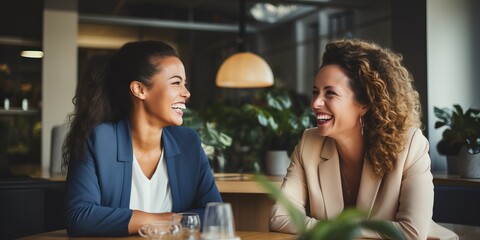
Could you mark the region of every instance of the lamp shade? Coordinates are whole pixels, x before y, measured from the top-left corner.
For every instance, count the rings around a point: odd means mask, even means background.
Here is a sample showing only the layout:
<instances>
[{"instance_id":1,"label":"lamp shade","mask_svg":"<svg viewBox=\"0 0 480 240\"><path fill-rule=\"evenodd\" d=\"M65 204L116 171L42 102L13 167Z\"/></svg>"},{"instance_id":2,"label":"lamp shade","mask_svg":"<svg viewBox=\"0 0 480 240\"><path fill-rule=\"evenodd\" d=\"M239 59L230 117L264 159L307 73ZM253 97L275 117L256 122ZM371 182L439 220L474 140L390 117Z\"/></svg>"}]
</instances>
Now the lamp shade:
<instances>
[{"instance_id":1,"label":"lamp shade","mask_svg":"<svg viewBox=\"0 0 480 240\"><path fill-rule=\"evenodd\" d=\"M274 80L272 71L266 61L257 55L249 52L241 52L233 55L226 59L220 67L217 73L216 80L216 85L220 87L231 88L253 88L268 87L274 85Z\"/></svg>"}]
</instances>

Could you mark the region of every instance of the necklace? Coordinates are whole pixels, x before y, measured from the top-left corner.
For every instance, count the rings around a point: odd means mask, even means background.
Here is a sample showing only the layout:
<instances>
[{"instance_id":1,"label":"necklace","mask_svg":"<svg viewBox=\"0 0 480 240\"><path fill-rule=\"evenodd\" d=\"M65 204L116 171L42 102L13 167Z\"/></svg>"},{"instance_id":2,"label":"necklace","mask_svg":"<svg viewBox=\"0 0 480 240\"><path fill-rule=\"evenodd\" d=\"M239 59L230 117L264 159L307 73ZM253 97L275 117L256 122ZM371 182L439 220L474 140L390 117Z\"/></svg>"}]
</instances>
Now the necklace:
<instances>
[{"instance_id":1,"label":"necklace","mask_svg":"<svg viewBox=\"0 0 480 240\"><path fill-rule=\"evenodd\" d=\"M346 181L346 177L345 177L343 172L343 168L344 167L340 166L340 170L341 176L346 188L347 192L347 197L350 198L350 190L348 182Z\"/></svg>"}]
</instances>

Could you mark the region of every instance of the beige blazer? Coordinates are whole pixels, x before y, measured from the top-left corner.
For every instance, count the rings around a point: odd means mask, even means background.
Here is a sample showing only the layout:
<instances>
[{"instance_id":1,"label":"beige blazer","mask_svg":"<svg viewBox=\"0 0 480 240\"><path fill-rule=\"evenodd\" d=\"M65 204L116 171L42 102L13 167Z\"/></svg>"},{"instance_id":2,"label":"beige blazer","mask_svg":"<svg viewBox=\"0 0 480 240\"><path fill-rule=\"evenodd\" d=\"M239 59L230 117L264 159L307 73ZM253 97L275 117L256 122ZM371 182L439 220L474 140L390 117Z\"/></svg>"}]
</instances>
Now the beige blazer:
<instances>
[{"instance_id":1,"label":"beige blazer","mask_svg":"<svg viewBox=\"0 0 480 240\"><path fill-rule=\"evenodd\" d=\"M370 161L365 160L360 185L356 207L367 211L369 219L390 221L404 232L408 239L438 239L459 239L454 233L440 226L432 221L433 201L434 192L430 168L429 145L427 140L419 129L411 129L407 135L408 139L405 145L405 149L399 154L393 170L382 179L375 177ZM300 142L295 149L291 157L292 161L282 185L282 191L291 202L305 214L306 228L312 228L320 219L332 219L341 213L344 208L338 155L335 140L318 135L316 127L305 131ZM270 230L289 233L297 233L289 215L281 205L275 204L272 209L270 221ZM361 237L370 238L381 238L377 233L363 231Z\"/></svg>"}]
</instances>

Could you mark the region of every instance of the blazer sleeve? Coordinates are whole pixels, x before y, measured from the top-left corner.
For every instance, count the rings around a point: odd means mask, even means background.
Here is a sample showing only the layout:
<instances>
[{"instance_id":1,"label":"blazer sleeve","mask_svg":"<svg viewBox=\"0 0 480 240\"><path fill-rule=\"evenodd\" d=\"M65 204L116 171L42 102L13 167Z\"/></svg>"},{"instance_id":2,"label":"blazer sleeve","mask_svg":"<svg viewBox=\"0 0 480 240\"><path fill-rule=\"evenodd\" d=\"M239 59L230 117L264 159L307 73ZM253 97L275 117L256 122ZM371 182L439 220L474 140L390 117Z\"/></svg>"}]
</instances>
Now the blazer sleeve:
<instances>
[{"instance_id":1,"label":"blazer sleeve","mask_svg":"<svg viewBox=\"0 0 480 240\"><path fill-rule=\"evenodd\" d=\"M390 222L404 233L406 239L416 240L421 239L427 239L432 221L434 192L433 181L433 177L430 170L431 161L428 153L429 149L429 145L428 141L423 135L419 129L415 129L411 135L405 146L406 156L403 162L400 158L396 166L397 169L392 171L401 171L400 191L398 201L398 209L395 214L395 219ZM362 237L373 238L378 238L380 237L377 233L366 231L362 231Z\"/></svg>"},{"instance_id":2,"label":"blazer sleeve","mask_svg":"<svg viewBox=\"0 0 480 240\"><path fill-rule=\"evenodd\" d=\"M407 146L408 151L402 174L399 203L399 207L394 224L401 228L408 239L426 239L428 234L433 213L433 202L434 196L433 177L430 170L431 161L428 153L429 149L428 141L423 135L417 128Z\"/></svg>"},{"instance_id":3,"label":"blazer sleeve","mask_svg":"<svg viewBox=\"0 0 480 240\"><path fill-rule=\"evenodd\" d=\"M172 211L177 212L197 212L202 220L206 206L210 202L222 202L221 197L216 185L213 174L210 167L209 161L201 145L200 138L196 131L186 127L174 126L176 127L166 127L163 134L165 135L164 145L179 152L166 159L172 191L173 203L173 207Z\"/></svg>"},{"instance_id":4,"label":"blazer sleeve","mask_svg":"<svg viewBox=\"0 0 480 240\"><path fill-rule=\"evenodd\" d=\"M65 222L67 231L70 236L128 236L128 224L132 215L132 210L125 208L105 206L106 204L102 204L101 190L99 182L98 170L95 163L95 132L93 131L86 144L87 148L84 159L74 162L69 168L66 184L65 207L66 205ZM123 184L114 181L110 184Z\"/></svg>"},{"instance_id":5,"label":"blazer sleeve","mask_svg":"<svg viewBox=\"0 0 480 240\"><path fill-rule=\"evenodd\" d=\"M307 138L306 130L305 131L299 144L297 144L291 157L291 163L288 169L287 174L282 184L281 190L286 197L304 216L307 229L311 228L319 221L314 218L308 216L306 207L307 205L307 194L308 190L305 175L305 171L302 159L301 159L303 147ZM287 210L282 205L277 202L272 208L270 217L269 228L272 231L288 233L299 233L305 229L297 229L294 224Z\"/></svg>"}]
</instances>

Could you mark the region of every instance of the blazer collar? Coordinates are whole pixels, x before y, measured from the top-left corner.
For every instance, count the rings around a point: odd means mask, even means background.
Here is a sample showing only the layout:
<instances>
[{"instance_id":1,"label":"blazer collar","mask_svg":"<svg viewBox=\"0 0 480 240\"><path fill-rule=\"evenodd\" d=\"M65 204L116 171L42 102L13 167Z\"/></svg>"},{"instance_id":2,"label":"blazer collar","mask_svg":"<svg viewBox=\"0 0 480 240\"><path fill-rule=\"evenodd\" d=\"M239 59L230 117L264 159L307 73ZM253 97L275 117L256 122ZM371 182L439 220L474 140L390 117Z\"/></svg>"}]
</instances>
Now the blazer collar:
<instances>
[{"instance_id":1,"label":"blazer collar","mask_svg":"<svg viewBox=\"0 0 480 240\"><path fill-rule=\"evenodd\" d=\"M117 153L118 161L123 162L132 162L133 160L133 148L131 135L130 131L130 127L128 122L127 119L124 119L119 121L116 125L117 143L118 144L117 149Z\"/></svg>"},{"instance_id":2,"label":"blazer collar","mask_svg":"<svg viewBox=\"0 0 480 240\"><path fill-rule=\"evenodd\" d=\"M178 211L177 203L181 197L176 174L179 169L178 163L181 157L179 147L176 142L174 134L168 126L162 129L162 140L164 148L164 155L167 166L173 202L172 210ZM117 157L119 162L133 162L133 147L129 123L127 119L123 119L116 124L117 144ZM131 165L126 164L125 167L125 172L126 176L124 179L124 185L130 187L132 170ZM122 198L122 206L128 206L130 198L130 189L128 189L124 194Z\"/></svg>"},{"instance_id":3,"label":"blazer collar","mask_svg":"<svg viewBox=\"0 0 480 240\"><path fill-rule=\"evenodd\" d=\"M117 151L118 161L123 162L133 162L133 149L132 140L129 123L127 119L124 119L119 121L116 125L117 143L118 144ZM180 154L179 148L174 138L173 134L168 127L164 127L162 131L162 140L164 148L164 153L166 158L174 156Z\"/></svg>"},{"instance_id":4,"label":"blazer collar","mask_svg":"<svg viewBox=\"0 0 480 240\"><path fill-rule=\"evenodd\" d=\"M179 211L178 206L178 202L181 198L180 197L180 188L179 183L177 179L182 176L177 176L177 173L181 172L181 167L182 157L180 154L180 150L176 140L175 142L175 133L169 127L165 127L162 131L162 140L164 148L164 154L169 178L169 182L171 190L172 198L172 211Z\"/></svg>"},{"instance_id":5,"label":"blazer collar","mask_svg":"<svg viewBox=\"0 0 480 240\"><path fill-rule=\"evenodd\" d=\"M338 151L334 140L330 138L326 138L320 153L320 157L324 161L320 161L319 168L318 167L321 189L322 189L325 206L325 211L327 218L333 218L340 214L344 210L344 205L342 191L338 190L342 188L340 170ZM374 175L373 168L370 163L365 159L363 164L362 175L360 185L359 194L357 200L357 207L366 211L368 211L368 215L370 216L375 200L381 184L381 180Z\"/></svg>"},{"instance_id":6,"label":"blazer collar","mask_svg":"<svg viewBox=\"0 0 480 240\"><path fill-rule=\"evenodd\" d=\"M368 211L368 218L370 217L374 204L377 195L382 181L382 180L374 175L373 167L370 162L365 159L364 160L359 192L357 200L357 207L364 210Z\"/></svg>"},{"instance_id":7,"label":"blazer collar","mask_svg":"<svg viewBox=\"0 0 480 240\"><path fill-rule=\"evenodd\" d=\"M180 149L177 143L174 138L174 133L172 133L170 127L164 127L162 131L162 142L164 147L164 151L165 157L172 157L176 155L180 154Z\"/></svg>"},{"instance_id":8,"label":"blazer collar","mask_svg":"<svg viewBox=\"0 0 480 240\"><path fill-rule=\"evenodd\" d=\"M320 154L320 158L324 160L320 162L318 169L320 185L322 192L324 202L325 206L325 212L328 219L334 218L342 212L344 204L342 192L338 189L342 189L341 182L341 178L339 172L339 158L335 142L332 138L326 138L322 147Z\"/></svg>"}]
</instances>

